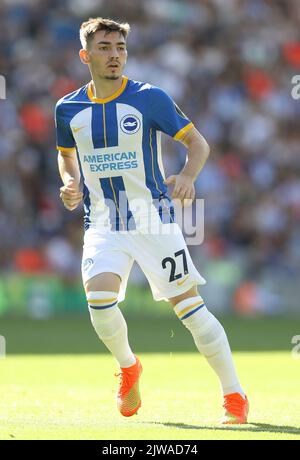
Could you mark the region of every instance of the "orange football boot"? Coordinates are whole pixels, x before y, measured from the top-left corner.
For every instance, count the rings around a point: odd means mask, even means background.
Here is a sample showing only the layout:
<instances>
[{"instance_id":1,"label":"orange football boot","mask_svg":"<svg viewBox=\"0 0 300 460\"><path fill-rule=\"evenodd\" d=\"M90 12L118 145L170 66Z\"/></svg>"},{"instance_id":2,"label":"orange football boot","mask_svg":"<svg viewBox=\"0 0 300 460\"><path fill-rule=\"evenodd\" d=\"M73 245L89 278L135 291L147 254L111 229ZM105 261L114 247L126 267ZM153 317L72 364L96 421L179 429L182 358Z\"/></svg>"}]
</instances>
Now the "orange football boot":
<instances>
[{"instance_id":1,"label":"orange football boot","mask_svg":"<svg viewBox=\"0 0 300 460\"><path fill-rule=\"evenodd\" d=\"M243 424L247 423L247 418L249 410L249 403L247 398L245 395L245 399L238 393L232 393L224 396L224 401L223 406L225 410L225 414L222 420L222 424Z\"/></svg>"},{"instance_id":2,"label":"orange football boot","mask_svg":"<svg viewBox=\"0 0 300 460\"><path fill-rule=\"evenodd\" d=\"M121 368L121 372L115 375L120 377L120 384L119 389L117 395L117 405L118 409L123 416L129 417L135 414L141 406L141 401L139 389L139 379L141 375L143 369L139 359L135 356L136 360L135 364L127 368Z\"/></svg>"}]
</instances>

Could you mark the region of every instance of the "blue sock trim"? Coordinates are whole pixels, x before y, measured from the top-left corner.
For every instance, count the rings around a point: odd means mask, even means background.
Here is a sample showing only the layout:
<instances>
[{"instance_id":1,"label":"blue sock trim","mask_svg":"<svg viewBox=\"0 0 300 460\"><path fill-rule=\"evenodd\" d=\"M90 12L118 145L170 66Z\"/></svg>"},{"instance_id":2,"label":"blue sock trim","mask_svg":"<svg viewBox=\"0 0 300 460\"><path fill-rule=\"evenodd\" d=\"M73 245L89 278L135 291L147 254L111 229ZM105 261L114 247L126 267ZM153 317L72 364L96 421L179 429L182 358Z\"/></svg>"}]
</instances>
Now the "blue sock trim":
<instances>
[{"instance_id":1,"label":"blue sock trim","mask_svg":"<svg viewBox=\"0 0 300 460\"><path fill-rule=\"evenodd\" d=\"M109 305L103 306L91 306L89 303L89 306L90 308L100 310L110 308L117 304L119 302L117 301Z\"/></svg>"},{"instance_id":2,"label":"blue sock trim","mask_svg":"<svg viewBox=\"0 0 300 460\"><path fill-rule=\"evenodd\" d=\"M181 321L189 317L200 309L206 305L204 303L202 304L201 305L197 307L193 310L185 315L185 316L181 318Z\"/></svg>"}]
</instances>

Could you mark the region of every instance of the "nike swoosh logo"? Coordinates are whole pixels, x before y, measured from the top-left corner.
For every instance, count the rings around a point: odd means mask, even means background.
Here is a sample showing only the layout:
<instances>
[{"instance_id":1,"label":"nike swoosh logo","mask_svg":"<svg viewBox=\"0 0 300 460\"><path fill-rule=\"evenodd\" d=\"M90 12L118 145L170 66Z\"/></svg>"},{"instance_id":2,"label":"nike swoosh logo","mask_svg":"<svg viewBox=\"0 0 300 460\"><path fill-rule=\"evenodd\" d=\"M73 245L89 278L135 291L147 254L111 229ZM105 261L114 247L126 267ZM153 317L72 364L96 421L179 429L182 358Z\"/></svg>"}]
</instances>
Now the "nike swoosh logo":
<instances>
[{"instance_id":1,"label":"nike swoosh logo","mask_svg":"<svg viewBox=\"0 0 300 460\"><path fill-rule=\"evenodd\" d=\"M177 285L179 286L183 284L184 284L184 282L188 279L190 275L187 275L183 280L177 281Z\"/></svg>"},{"instance_id":2,"label":"nike swoosh logo","mask_svg":"<svg viewBox=\"0 0 300 460\"><path fill-rule=\"evenodd\" d=\"M72 128L73 133L74 132L75 133L84 128L86 126L80 126L82 127L74 128L76 127Z\"/></svg>"}]
</instances>

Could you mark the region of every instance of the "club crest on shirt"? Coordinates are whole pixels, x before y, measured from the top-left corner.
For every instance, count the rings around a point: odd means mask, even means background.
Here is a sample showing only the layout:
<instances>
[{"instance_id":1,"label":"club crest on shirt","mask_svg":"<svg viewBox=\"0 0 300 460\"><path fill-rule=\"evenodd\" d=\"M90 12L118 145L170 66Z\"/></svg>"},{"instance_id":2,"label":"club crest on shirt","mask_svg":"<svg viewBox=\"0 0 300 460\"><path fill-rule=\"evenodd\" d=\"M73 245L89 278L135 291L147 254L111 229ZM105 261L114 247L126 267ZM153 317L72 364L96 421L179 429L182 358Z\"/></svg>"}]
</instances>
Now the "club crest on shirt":
<instances>
[{"instance_id":1,"label":"club crest on shirt","mask_svg":"<svg viewBox=\"0 0 300 460\"><path fill-rule=\"evenodd\" d=\"M120 124L121 129L124 133L129 134L134 134L140 129L141 123L139 119L136 115L130 114L126 115L121 119Z\"/></svg>"}]
</instances>

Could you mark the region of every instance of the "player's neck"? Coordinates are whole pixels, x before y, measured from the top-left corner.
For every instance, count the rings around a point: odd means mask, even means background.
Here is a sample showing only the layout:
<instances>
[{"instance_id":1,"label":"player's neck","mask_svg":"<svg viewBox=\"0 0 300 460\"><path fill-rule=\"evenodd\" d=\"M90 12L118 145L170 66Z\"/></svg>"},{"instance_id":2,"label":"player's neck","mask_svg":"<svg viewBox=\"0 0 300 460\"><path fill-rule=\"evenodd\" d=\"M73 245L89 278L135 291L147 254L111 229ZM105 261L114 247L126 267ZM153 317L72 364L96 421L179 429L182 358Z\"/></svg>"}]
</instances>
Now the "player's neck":
<instances>
[{"instance_id":1,"label":"player's neck","mask_svg":"<svg viewBox=\"0 0 300 460\"><path fill-rule=\"evenodd\" d=\"M93 96L99 99L103 99L107 98L111 96L115 93L121 88L123 82L123 78L121 75L119 78L115 80L111 80L97 77L93 77L92 81L92 85L91 85L93 93Z\"/></svg>"}]
</instances>

